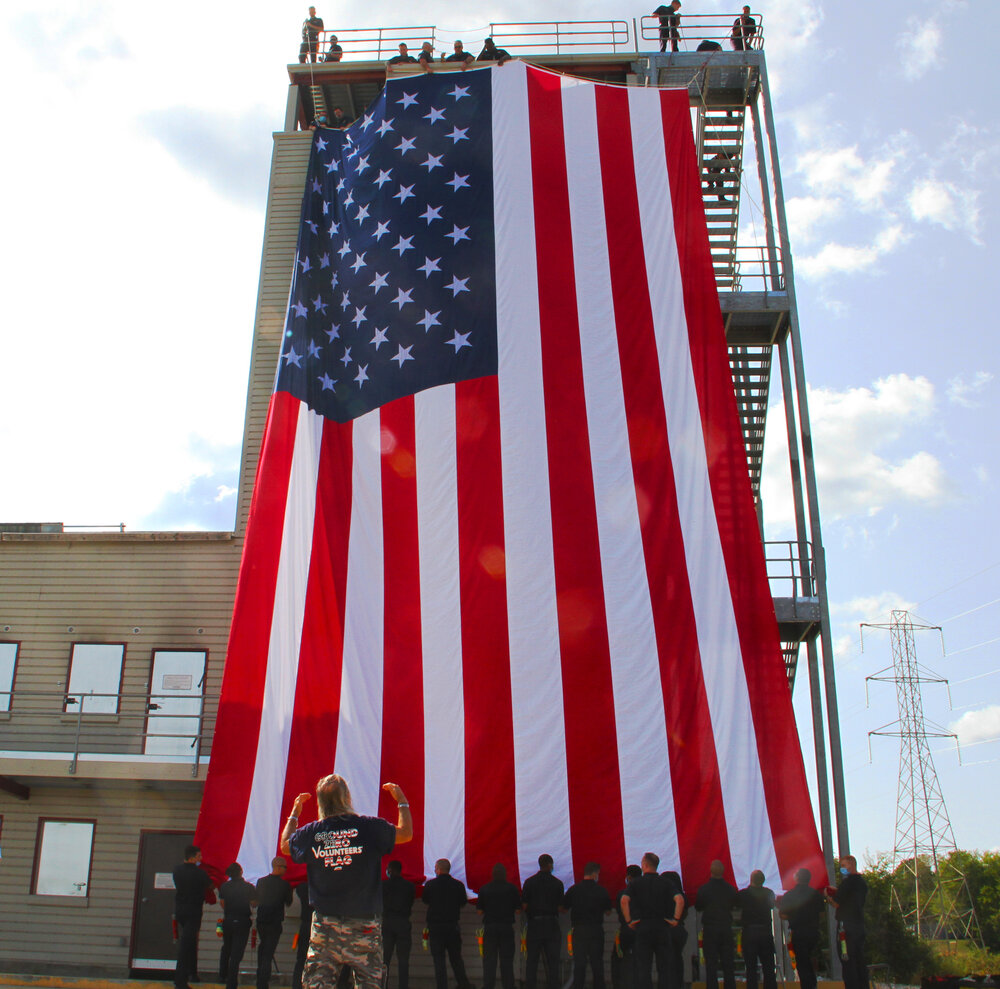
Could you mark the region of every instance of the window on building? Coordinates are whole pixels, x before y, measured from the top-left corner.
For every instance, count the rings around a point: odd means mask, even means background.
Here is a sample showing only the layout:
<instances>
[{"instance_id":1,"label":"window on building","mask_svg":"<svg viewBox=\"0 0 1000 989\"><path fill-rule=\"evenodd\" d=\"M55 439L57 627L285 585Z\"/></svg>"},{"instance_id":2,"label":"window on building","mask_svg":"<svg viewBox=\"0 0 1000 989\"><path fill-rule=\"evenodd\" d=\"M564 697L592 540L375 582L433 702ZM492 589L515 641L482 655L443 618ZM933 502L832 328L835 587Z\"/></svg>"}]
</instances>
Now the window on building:
<instances>
[{"instance_id":1,"label":"window on building","mask_svg":"<svg viewBox=\"0 0 1000 989\"><path fill-rule=\"evenodd\" d=\"M39 895L77 897L87 897L89 889L95 823L91 821L68 821L40 819L36 844L34 875L32 885L32 892Z\"/></svg>"},{"instance_id":2,"label":"window on building","mask_svg":"<svg viewBox=\"0 0 1000 989\"><path fill-rule=\"evenodd\" d=\"M19 643L13 642L0 642L0 712L6 712L10 710L11 702L11 697L16 669L19 647Z\"/></svg>"},{"instance_id":3,"label":"window on building","mask_svg":"<svg viewBox=\"0 0 1000 989\"><path fill-rule=\"evenodd\" d=\"M154 650L152 665L144 753L152 755L194 756L201 723L204 683L207 655L206 651Z\"/></svg>"},{"instance_id":4,"label":"window on building","mask_svg":"<svg viewBox=\"0 0 1000 989\"><path fill-rule=\"evenodd\" d=\"M74 643L71 654L65 710L73 714L81 710L85 714L113 714L118 712L125 647L124 643Z\"/></svg>"}]
</instances>

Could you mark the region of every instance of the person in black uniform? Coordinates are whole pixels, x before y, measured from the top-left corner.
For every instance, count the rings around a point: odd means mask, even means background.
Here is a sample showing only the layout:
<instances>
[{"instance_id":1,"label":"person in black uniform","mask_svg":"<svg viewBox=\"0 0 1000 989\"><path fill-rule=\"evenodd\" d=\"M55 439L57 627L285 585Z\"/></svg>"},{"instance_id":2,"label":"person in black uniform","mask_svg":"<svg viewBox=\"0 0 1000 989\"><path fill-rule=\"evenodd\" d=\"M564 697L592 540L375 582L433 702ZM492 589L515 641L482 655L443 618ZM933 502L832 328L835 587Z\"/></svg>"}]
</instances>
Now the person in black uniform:
<instances>
[{"instance_id":1,"label":"person in black uniform","mask_svg":"<svg viewBox=\"0 0 1000 989\"><path fill-rule=\"evenodd\" d=\"M641 861L641 876L632 883L620 902L623 915L636 936L634 949L635 983L637 989L652 989L652 965L655 958L659 989L680 989L673 984L676 968L672 962L673 942L670 931L679 924L684 906L684 899L678 888L667 878L657 874L659 856L647 851Z\"/></svg>"},{"instance_id":2,"label":"person in black uniform","mask_svg":"<svg viewBox=\"0 0 1000 989\"><path fill-rule=\"evenodd\" d=\"M386 873L388 877L382 881L383 907L382 921L384 962L388 981L388 971L394 952L397 958L398 981L399 989L408 989L408 975L411 944L411 911L415 896L415 885L402 877L402 864L398 859L388 862Z\"/></svg>"},{"instance_id":3,"label":"person in black uniform","mask_svg":"<svg viewBox=\"0 0 1000 989\"><path fill-rule=\"evenodd\" d=\"M311 6L307 9L309 15L302 24L302 39L299 54L299 63L304 64L308 58L313 63L317 62L318 44L318 36L324 29L324 23L321 17L317 17L315 6Z\"/></svg>"},{"instance_id":4,"label":"person in black uniform","mask_svg":"<svg viewBox=\"0 0 1000 989\"><path fill-rule=\"evenodd\" d=\"M257 912L256 923L259 940L256 983L258 989L268 989L274 954L282 932L285 908L291 905L293 893L291 885L283 878L288 867L284 857L278 856L272 860L272 872L258 880L256 886Z\"/></svg>"},{"instance_id":5,"label":"person in black uniform","mask_svg":"<svg viewBox=\"0 0 1000 989\"><path fill-rule=\"evenodd\" d=\"M641 867L633 864L627 867L625 880L627 885L615 895L615 908L618 916L619 926L616 945L611 954L611 979L613 989L634 989L634 966L633 953L635 934L622 913L621 903L623 896L628 894L631 883L642 875Z\"/></svg>"},{"instance_id":6,"label":"person in black uniform","mask_svg":"<svg viewBox=\"0 0 1000 989\"><path fill-rule=\"evenodd\" d=\"M828 897L836 906L836 918L845 933L841 946L842 971L845 989L869 989L865 952L864 905L867 893L867 885L863 876L858 873L856 858L850 854L840 859L840 870L843 877L838 889L829 891Z\"/></svg>"},{"instance_id":7,"label":"person in black uniform","mask_svg":"<svg viewBox=\"0 0 1000 989\"><path fill-rule=\"evenodd\" d=\"M687 916L687 901L683 891L681 878L676 871L666 871L662 873L663 878L673 885L675 909L679 905L678 923L670 926L671 953L669 959L672 977L669 984L678 989L684 984L684 949L688 939L688 932L684 922Z\"/></svg>"},{"instance_id":8,"label":"person in black uniform","mask_svg":"<svg viewBox=\"0 0 1000 989\"><path fill-rule=\"evenodd\" d=\"M447 989L447 969L446 958L450 962L459 989L471 989L462 958L459 918L462 907L468 902L464 884L450 876L450 862L446 859L439 859L435 864L435 877L426 883L423 890L422 899L427 906L427 924L430 950L434 966L436 989Z\"/></svg>"},{"instance_id":9,"label":"person in black uniform","mask_svg":"<svg viewBox=\"0 0 1000 989\"><path fill-rule=\"evenodd\" d=\"M444 58L444 62L461 62L463 70L476 60L474 55L470 52L465 51L462 40L456 40L453 45L453 53Z\"/></svg>"},{"instance_id":10,"label":"person in black uniform","mask_svg":"<svg viewBox=\"0 0 1000 989\"><path fill-rule=\"evenodd\" d=\"M501 48L497 48L492 37L488 37L484 42L484 46L478 57L477 61L488 62L496 62L501 66L505 61L510 60L511 56L509 52Z\"/></svg>"},{"instance_id":11,"label":"person in black uniform","mask_svg":"<svg viewBox=\"0 0 1000 989\"><path fill-rule=\"evenodd\" d=\"M733 49L737 51L750 50L753 38L756 33L756 20L750 14L751 9L749 5L742 7L742 13L733 23L730 40Z\"/></svg>"},{"instance_id":12,"label":"person in black uniform","mask_svg":"<svg viewBox=\"0 0 1000 989\"><path fill-rule=\"evenodd\" d=\"M681 0L672 0L669 5L660 5L653 12L659 19L660 52L665 52L669 41L671 52L677 52L679 48L679 29Z\"/></svg>"},{"instance_id":13,"label":"person in black uniform","mask_svg":"<svg viewBox=\"0 0 1000 989\"><path fill-rule=\"evenodd\" d=\"M815 958L819 940L820 920L825 908L825 901L821 892L810 887L811 871L802 867L795 875L796 885L779 900L779 915L788 921L791 937L791 947L795 956L801 989L816 989L817 982Z\"/></svg>"},{"instance_id":14,"label":"person in black uniform","mask_svg":"<svg viewBox=\"0 0 1000 989\"><path fill-rule=\"evenodd\" d=\"M225 982L227 989L236 989L239 977L239 970L251 929L251 909L256 900L256 891L254 886L244 880L242 868L238 863L233 863L225 870L230 879L219 887L219 901L223 908L223 940L220 955L220 982Z\"/></svg>"},{"instance_id":15,"label":"person in black uniform","mask_svg":"<svg viewBox=\"0 0 1000 989\"><path fill-rule=\"evenodd\" d=\"M398 47L399 49L399 54L389 59L387 65L407 64L417 64L417 59L408 54L408 46L404 43L400 43Z\"/></svg>"},{"instance_id":16,"label":"person in black uniform","mask_svg":"<svg viewBox=\"0 0 1000 989\"><path fill-rule=\"evenodd\" d=\"M535 989L537 982L537 970L540 957L544 957L547 970L547 989L558 989L561 934L558 914L564 893L563 882L552 874L554 862L550 855L544 853L538 857L539 871L525 880L522 889L522 904L527 917L526 946L526 968L525 989Z\"/></svg>"},{"instance_id":17,"label":"person in black uniform","mask_svg":"<svg viewBox=\"0 0 1000 989\"><path fill-rule=\"evenodd\" d=\"M702 915L703 945L705 961L706 989L718 989L718 971L721 965L725 989L735 989L734 956L734 946L732 924L732 911L737 906L738 892L735 887L724 879L724 865L720 860L711 862L709 882L700 887L696 895L695 907Z\"/></svg>"},{"instance_id":18,"label":"person in black uniform","mask_svg":"<svg viewBox=\"0 0 1000 989\"><path fill-rule=\"evenodd\" d=\"M592 974L594 989L604 989L604 915L612 909L610 897L606 890L599 882L600 865L594 861L585 864L583 879L569 888L564 895L562 907L569 910L573 933L573 989L583 989L586 979L586 971L589 962Z\"/></svg>"},{"instance_id":19,"label":"person in black uniform","mask_svg":"<svg viewBox=\"0 0 1000 989\"><path fill-rule=\"evenodd\" d=\"M745 964L747 989L757 989L757 967L760 963L764 989L776 989L775 958L775 946L773 932L772 913L775 903L775 893L764 885L764 873L758 869L751 873L749 886L739 891L739 906L741 910L742 948Z\"/></svg>"},{"instance_id":20,"label":"person in black uniform","mask_svg":"<svg viewBox=\"0 0 1000 989\"><path fill-rule=\"evenodd\" d=\"M205 902L212 904L216 902L211 880L207 873L199 867L202 857L200 847L190 845L185 848L184 861L173 869L173 877L175 892L175 902L174 917L178 926L177 959L174 982L177 989L189 989L189 981L197 979L197 944L202 918L203 906Z\"/></svg>"},{"instance_id":21,"label":"person in black uniform","mask_svg":"<svg viewBox=\"0 0 1000 989\"><path fill-rule=\"evenodd\" d=\"M515 948L514 925L516 914L521 910L521 893L517 886L507 880L507 872L504 864L496 863L492 870L492 879L479 890L477 908L483 919L483 989L494 989L498 961L499 965L502 989L514 989L514 960Z\"/></svg>"}]
</instances>

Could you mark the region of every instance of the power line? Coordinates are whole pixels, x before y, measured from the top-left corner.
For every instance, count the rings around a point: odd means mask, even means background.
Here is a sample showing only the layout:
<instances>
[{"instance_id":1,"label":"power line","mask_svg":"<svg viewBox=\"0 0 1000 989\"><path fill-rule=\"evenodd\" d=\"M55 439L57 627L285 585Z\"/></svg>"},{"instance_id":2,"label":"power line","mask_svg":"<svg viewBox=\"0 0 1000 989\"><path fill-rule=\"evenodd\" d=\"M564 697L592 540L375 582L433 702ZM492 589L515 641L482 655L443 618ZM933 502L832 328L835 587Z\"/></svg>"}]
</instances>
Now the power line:
<instances>
[{"instance_id":1,"label":"power line","mask_svg":"<svg viewBox=\"0 0 1000 989\"><path fill-rule=\"evenodd\" d=\"M934 593L917 604L918 608L927 602L936 598L989 571L990 570L1000 566L1000 560L960 580L954 584L939 591Z\"/></svg>"}]
</instances>

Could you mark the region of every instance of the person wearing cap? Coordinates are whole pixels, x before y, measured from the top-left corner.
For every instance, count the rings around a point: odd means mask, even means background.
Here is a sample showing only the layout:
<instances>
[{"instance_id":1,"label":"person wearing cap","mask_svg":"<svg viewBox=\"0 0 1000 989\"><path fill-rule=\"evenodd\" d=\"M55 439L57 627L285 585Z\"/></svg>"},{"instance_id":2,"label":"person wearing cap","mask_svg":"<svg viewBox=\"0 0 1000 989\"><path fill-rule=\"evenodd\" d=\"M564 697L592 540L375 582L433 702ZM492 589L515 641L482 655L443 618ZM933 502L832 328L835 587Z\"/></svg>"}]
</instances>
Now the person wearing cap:
<instances>
[{"instance_id":1,"label":"person wearing cap","mask_svg":"<svg viewBox=\"0 0 1000 989\"><path fill-rule=\"evenodd\" d=\"M334 34L329 35L329 46L324 56L323 61L328 62L340 62L343 57L343 48L339 45L337 36Z\"/></svg>"},{"instance_id":2,"label":"person wearing cap","mask_svg":"<svg viewBox=\"0 0 1000 989\"><path fill-rule=\"evenodd\" d=\"M484 47L479 55L477 60L483 62L496 62L501 65L506 61L510 59L511 55L505 50L496 47L492 37L488 37L484 43Z\"/></svg>"}]
</instances>

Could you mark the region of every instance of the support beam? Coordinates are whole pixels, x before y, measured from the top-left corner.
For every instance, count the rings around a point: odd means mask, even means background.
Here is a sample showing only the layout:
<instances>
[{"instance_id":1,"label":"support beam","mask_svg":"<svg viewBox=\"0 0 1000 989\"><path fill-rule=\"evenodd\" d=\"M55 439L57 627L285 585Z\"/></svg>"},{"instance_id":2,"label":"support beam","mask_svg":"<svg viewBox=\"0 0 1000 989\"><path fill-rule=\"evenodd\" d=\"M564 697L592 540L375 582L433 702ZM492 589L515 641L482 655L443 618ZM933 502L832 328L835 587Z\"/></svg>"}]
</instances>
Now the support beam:
<instances>
[{"instance_id":1,"label":"support beam","mask_svg":"<svg viewBox=\"0 0 1000 989\"><path fill-rule=\"evenodd\" d=\"M30 789L26 786L8 777L0 776L0 791L7 793L21 800L27 801L30 796Z\"/></svg>"}]
</instances>

